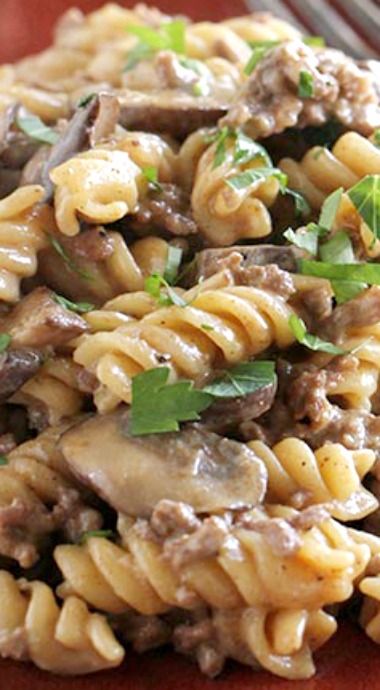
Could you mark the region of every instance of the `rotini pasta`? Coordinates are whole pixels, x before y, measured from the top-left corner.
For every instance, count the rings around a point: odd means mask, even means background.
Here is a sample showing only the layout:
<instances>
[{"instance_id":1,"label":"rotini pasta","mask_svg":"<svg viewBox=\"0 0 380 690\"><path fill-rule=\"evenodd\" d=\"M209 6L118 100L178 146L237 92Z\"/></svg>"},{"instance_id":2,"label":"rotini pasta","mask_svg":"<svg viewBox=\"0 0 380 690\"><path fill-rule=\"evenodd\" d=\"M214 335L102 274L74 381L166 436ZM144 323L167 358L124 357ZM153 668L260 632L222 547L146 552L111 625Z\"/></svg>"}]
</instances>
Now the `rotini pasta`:
<instances>
[{"instance_id":1,"label":"rotini pasta","mask_svg":"<svg viewBox=\"0 0 380 690\"><path fill-rule=\"evenodd\" d=\"M267 501L289 504L304 492L304 505L312 505L318 503L329 503L329 510L334 517L344 521L359 519L376 510L377 504L376 498L362 486L361 480L374 464L376 455L370 450L350 451L340 444L326 444L314 452L301 440L294 438L288 438L277 444L271 449L260 441L249 442L249 446L264 463L268 471L269 483Z\"/></svg>"},{"instance_id":2,"label":"rotini pasta","mask_svg":"<svg viewBox=\"0 0 380 690\"><path fill-rule=\"evenodd\" d=\"M241 286L202 292L186 307L173 306L157 310L137 322L122 326L109 333L97 333L83 339L74 352L74 360L95 374L101 385L95 395L98 409L104 411L111 409L121 400L129 402L131 398L131 378L140 371L156 367L160 362L160 355L165 355L165 364L171 368L172 379L182 375L201 383L218 367L238 363L265 350L273 344L283 348L289 346L294 339L289 326L289 318L292 312L286 301L275 294Z\"/></svg>"},{"instance_id":3,"label":"rotini pasta","mask_svg":"<svg viewBox=\"0 0 380 690\"><path fill-rule=\"evenodd\" d=\"M224 610L214 612L213 623L216 629L217 638L220 638L224 652L242 662L254 665L258 663L265 669L281 677L289 679L302 679L311 677L316 670L311 653L324 644L336 632L337 624L333 617L322 610L273 610L258 606L235 611Z\"/></svg>"},{"instance_id":4,"label":"rotini pasta","mask_svg":"<svg viewBox=\"0 0 380 690\"><path fill-rule=\"evenodd\" d=\"M37 581L29 582L25 580L16 581L10 573L0 570L0 653L3 658L30 660L42 669L65 675L85 674L117 666L121 663L125 652L117 641L109 625L104 617L96 613L91 613L83 602L76 597L71 597L65 601L61 609L57 604L52 591L45 583Z\"/></svg>"},{"instance_id":5,"label":"rotini pasta","mask_svg":"<svg viewBox=\"0 0 380 690\"><path fill-rule=\"evenodd\" d=\"M98 149L83 153L56 168L49 175L56 186L55 197L55 214L58 227L62 233L71 236L76 235L80 229L77 213L83 218L94 224L114 222L136 209L138 198L138 185L141 172L126 153L119 151L109 151Z\"/></svg>"},{"instance_id":6,"label":"rotini pasta","mask_svg":"<svg viewBox=\"0 0 380 690\"><path fill-rule=\"evenodd\" d=\"M20 284L22 279L33 276L37 270L37 254L47 243L46 231L52 223L50 211L47 207L36 208L36 204L42 199L44 192L43 188L37 185L30 185L18 189L4 199L0 200L0 299L6 302L16 302L20 297Z\"/></svg>"},{"instance_id":7,"label":"rotini pasta","mask_svg":"<svg viewBox=\"0 0 380 690\"><path fill-rule=\"evenodd\" d=\"M193 608L196 602L202 601L217 609L235 609L243 605L295 609L303 608L316 609L327 604L344 600L351 596L354 579L363 572L370 558L370 550L367 544L356 544L345 528L331 519L306 532L298 531L300 542L294 553L280 556L260 532L235 527L225 532L223 541L206 557L189 554L188 562L175 554L172 560L163 558L163 548L140 524L130 527L127 521L119 520L122 542L120 546L102 538L90 538L85 546L61 545L55 549L55 558L65 580L58 588L59 595L65 597L74 593L99 610L117 614L131 607L141 614L159 614L174 606ZM186 543L192 536L181 538L181 548L186 547ZM284 514L281 509L273 512L276 517ZM295 580L299 586L294 589Z\"/></svg>"},{"instance_id":8,"label":"rotini pasta","mask_svg":"<svg viewBox=\"0 0 380 690\"><path fill-rule=\"evenodd\" d=\"M371 639L380 644L380 290L379 187L380 72L374 60L355 60L267 12L200 23L139 4L129 10L111 2L87 15L71 8L58 23L51 46L39 54L0 67L0 647L0 657L33 662L43 670L74 675L110 669L122 663L126 643L139 652L171 642L175 650L195 658L204 674L215 677L228 657L288 680L310 678L315 672L313 653L332 636L349 605L351 618L363 598L359 622Z\"/></svg>"},{"instance_id":9,"label":"rotini pasta","mask_svg":"<svg viewBox=\"0 0 380 690\"><path fill-rule=\"evenodd\" d=\"M9 454L7 466L0 467L0 510L2 514L2 521L0 543L0 554L17 560L22 567L30 567L38 558L39 551L45 548L48 536L58 529L65 529L68 536L78 536L87 529L100 527L102 523L100 514L81 500L87 494L70 478L62 456L57 447L57 441L69 425L67 423L56 427L50 427L34 440L24 443Z\"/></svg>"},{"instance_id":10,"label":"rotini pasta","mask_svg":"<svg viewBox=\"0 0 380 690\"><path fill-rule=\"evenodd\" d=\"M240 189L228 187L228 180L241 171L243 167L234 161L233 149L232 145L228 146L224 161L215 168L216 144L212 144L200 158L196 172L192 194L192 205L194 217L207 241L215 246L224 246L243 239L256 239L269 235L272 230L271 218L268 209L275 201L279 192L279 182L273 178L254 180ZM255 157L254 160L244 166L244 171L262 167L263 163L260 157Z\"/></svg>"}]
</instances>

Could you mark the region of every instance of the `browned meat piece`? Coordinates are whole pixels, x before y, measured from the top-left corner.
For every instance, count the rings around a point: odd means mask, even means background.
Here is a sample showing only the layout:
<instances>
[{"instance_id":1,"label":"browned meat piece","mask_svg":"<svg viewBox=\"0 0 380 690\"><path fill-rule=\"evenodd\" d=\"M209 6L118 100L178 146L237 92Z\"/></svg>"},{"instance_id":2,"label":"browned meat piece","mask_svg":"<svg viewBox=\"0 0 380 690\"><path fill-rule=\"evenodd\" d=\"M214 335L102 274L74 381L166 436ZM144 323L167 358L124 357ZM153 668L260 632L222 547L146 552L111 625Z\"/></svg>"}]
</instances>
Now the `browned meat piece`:
<instances>
[{"instance_id":1,"label":"browned meat piece","mask_svg":"<svg viewBox=\"0 0 380 690\"><path fill-rule=\"evenodd\" d=\"M53 513L53 517L55 521L56 529L60 529L66 539L72 542L77 542L83 534L88 531L99 530L102 526L102 517L98 511L84 504L77 490L71 488L67 488L59 491L59 502L54 506Z\"/></svg>"},{"instance_id":2,"label":"browned meat piece","mask_svg":"<svg viewBox=\"0 0 380 690\"><path fill-rule=\"evenodd\" d=\"M373 71L364 68L342 52L328 48L321 48L314 50L300 41L287 41L272 49L257 65L221 124L233 127L244 126L253 138L266 137L292 127L304 127L310 125L320 125L334 117L346 127L367 135L380 125L380 110L377 89L377 78ZM298 93L301 72L308 73L312 81L313 93L311 98L301 98Z\"/></svg>"},{"instance_id":3,"label":"browned meat piece","mask_svg":"<svg viewBox=\"0 0 380 690\"><path fill-rule=\"evenodd\" d=\"M13 433L8 432L0 435L0 454L3 455L7 455L7 453L11 452L17 445L17 443Z\"/></svg>"},{"instance_id":4,"label":"browned meat piece","mask_svg":"<svg viewBox=\"0 0 380 690\"><path fill-rule=\"evenodd\" d=\"M134 437L128 433L128 419L124 410L120 410L112 415L95 416L70 430L62 438L60 447L70 470L85 485L89 486L118 511L137 517L149 517L160 500L183 501L193 506L195 512L205 512L257 504L262 500L266 489L266 471L264 465L246 445L216 435L196 425L187 425L180 432Z\"/></svg>"},{"instance_id":5,"label":"browned meat piece","mask_svg":"<svg viewBox=\"0 0 380 690\"><path fill-rule=\"evenodd\" d=\"M4 402L14 393L30 378L37 372L43 361L42 353L32 350L23 349L11 349L5 352L0 355L0 402Z\"/></svg>"},{"instance_id":6,"label":"browned meat piece","mask_svg":"<svg viewBox=\"0 0 380 690\"><path fill-rule=\"evenodd\" d=\"M57 347L63 345L73 338L86 331L88 327L86 321L75 313L64 308L54 300L54 293L44 287L39 287L21 300L7 316L2 319L1 330L9 334L12 338L12 346L16 348L28 347L32 348Z\"/></svg>"},{"instance_id":7,"label":"browned meat piece","mask_svg":"<svg viewBox=\"0 0 380 690\"><path fill-rule=\"evenodd\" d=\"M202 424L206 428L219 434L225 434L230 430L245 422L258 418L270 409L274 401L277 387L276 382L247 395L236 398L217 400L202 414Z\"/></svg>"},{"instance_id":8,"label":"browned meat piece","mask_svg":"<svg viewBox=\"0 0 380 690\"><path fill-rule=\"evenodd\" d=\"M26 109L18 105L11 105L0 114L0 158L1 164L4 168L20 170L40 146L38 142L29 137L17 127L16 120L18 114L25 115L29 114Z\"/></svg>"},{"instance_id":9,"label":"browned meat piece","mask_svg":"<svg viewBox=\"0 0 380 690\"><path fill-rule=\"evenodd\" d=\"M87 261L97 262L102 261L112 255L114 250L112 240L107 233L102 227L95 227L86 229L82 232L74 237L66 238L61 241L62 246L68 250L69 254L74 260L83 258Z\"/></svg>"},{"instance_id":10,"label":"browned meat piece","mask_svg":"<svg viewBox=\"0 0 380 690\"><path fill-rule=\"evenodd\" d=\"M296 248L271 245L262 245L252 246L249 245L245 246L235 246L223 248L215 248L203 250L197 253L195 261L195 266L190 278L191 284L203 280L228 267L235 274L244 276L249 275L249 269L256 267L266 267L271 264L276 266L283 271L292 272L297 272L297 260L303 257L304 253ZM248 270L248 274L244 273Z\"/></svg>"},{"instance_id":11,"label":"browned meat piece","mask_svg":"<svg viewBox=\"0 0 380 690\"><path fill-rule=\"evenodd\" d=\"M120 122L126 129L168 133L181 140L194 131L203 127L215 125L218 120L227 110L227 105L218 103L215 99L207 98L200 98L186 94L174 94L170 90L157 94L147 94L130 91L122 92L119 98L121 109Z\"/></svg>"},{"instance_id":12,"label":"browned meat piece","mask_svg":"<svg viewBox=\"0 0 380 690\"><path fill-rule=\"evenodd\" d=\"M164 543L163 554L164 558L168 560L174 569L178 570L184 566L197 561L217 555L228 535L228 527L225 522L221 517L213 516L204 520L197 530L190 535L186 535L175 539L169 539Z\"/></svg>"},{"instance_id":13,"label":"browned meat piece","mask_svg":"<svg viewBox=\"0 0 380 690\"><path fill-rule=\"evenodd\" d=\"M268 543L274 554L280 557L290 556L297 552L302 544L300 537L295 528L288 521L281 518L272 518L258 519L247 513L241 516L238 523L245 529L256 531L263 535L263 536Z\"/></svg>"},{"instance_id":14,"label":"browned meat piece","mask_svg":"<svg viewBox=\"0 0 380 690\"><path fill-rule=\"evenodd\" d=\"M9 505L0 505L0 555L16 560L24 569L32 566L38 558L38 550L54 530L56 525L52 515L39 501L31 496L15 497ZM0 479L4 481L4 473L8 470L3 470Z\"/></svg>"},{"instance_id":15,"label":"browned meat piece","mask_svg":"<svg viewBox=\"0 0 380 690\"><path fill-rule=\"evenodd\" d=\"M320 325L320 333L326 338L335 342L339 342L345 338L347 330L351 328L356 328L364 326L369 326L376 323L380 320L380 287L374 286L363 292L357 297L337 307L328 318L323 321Z\"/></svg>"},{"instance_id":16,"label":"browned meat piece","mask_svg":"<svg viewBox=\"0 0 380 690\"><path fill-rule=\"evenodd\" d=\"M121 617L119 615L114 622L116 628L124 641L130 643L136 652L141 653L164 645L170 642L172 631L170 625L164 620L156 616L139 615L131 611Z\"/></svg>"},{"instance_id":17,"label":"browned meat piece","mask_svg":"<svg viewBox=\"0 0 380 690\"><path fill-rule=\"evenodd\" d=\"M327 284L324 284L319 287L315 287L309 290L300 293L299 297L306 311L305 317L307 321L311 321L310 328L314 329L314 324L328 318L332 313L333 304L331 287Z\"/></svg>"},{"instance_id":18,"label":"browned meat piece","mask_svg":"<svg viewBox=\"0 0 380 690\"><path fill-rule=\"evenodd\" d=\"M308 507L301 511L291 518L289 519L289 523L297 530L307 530L320 523L326 520L330 517L330 512L327 506L321 505L313 505Z\"/></svg>"},{"instance_id":19,"label":"browned meat piece","mask_svg":"<svg viewBox=\"0 0 380 690\"><path fill-rule=\"evenodd\" d=\"M151 527L155 533L160 537L166 537L183 532L189 533L194 531L200 525L200 521L196 516L192 507L185 503L162 499L153 510L150 522Z\"/></svg>"},{"instance_id":20,"label":"browned meat piece","mask_svg":"<svg viewBox=\"0 0 380 690\"><path fill-rule=\"evenodd\" d=\"M150 232L155 229L165 231L172 235L185 236L198 233L198 229L196 224L192 217L190 206L190 199L187 193L177 185L166 183L161 185L161 192L154 192L141 203L137 212L133 217L130 224L136 231L147 228Z\"/></svg>"}]
</instances>

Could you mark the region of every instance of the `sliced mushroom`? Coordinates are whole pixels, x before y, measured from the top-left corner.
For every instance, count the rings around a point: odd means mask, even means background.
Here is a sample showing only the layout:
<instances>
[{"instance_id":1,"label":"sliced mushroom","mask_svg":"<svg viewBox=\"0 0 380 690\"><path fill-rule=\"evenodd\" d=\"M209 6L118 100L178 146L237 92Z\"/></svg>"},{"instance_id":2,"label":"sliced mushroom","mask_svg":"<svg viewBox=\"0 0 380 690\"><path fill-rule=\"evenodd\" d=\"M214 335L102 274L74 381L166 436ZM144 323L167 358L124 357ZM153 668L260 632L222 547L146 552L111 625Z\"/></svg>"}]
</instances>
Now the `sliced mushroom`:
<instances>
[{"instance_id":1,"label":"sliced mushroom","mask_svg":"<svg viewBox=\"0 0 380 690\"><path fill-rule=\"evenodd\" d=\"M128 420L124 409L111 415L95 416L73 428L63 435L59 446L71 471L85 484L103 498L117 510L134 516L149 517L157 503L163 499L187 502L199 513L231 508L237 508L255 505L262 501L265 493L267 477L264 465L246 445L219 436L196 425L189 425L177 433L132 437L128 431Z\"/></svg>"},{"instance_id":2,"label":"sliced mushroom","mask_svg":"<svg viewBox=\"0 0 380 690\"><path fill-rule=\"evenodd\" d=\"M36 374L42 363L43 359L42 353L36 350L27 349L23 348L8 350L8 351L0 355L0 402L4 402L22 386L28 380Z\"/></svg>"},{"instance_id":3,"label":"sliced mushroom","mask_svg":"<svg viewBox=\"0 0 380 690\"><path fill-rule=\"evenodd\" d=\"M183 139L192 132L203 127L214 125L227 109L227 105L221 104L211 97L202 99L185 94L179 94L173 95L173 90L156 94L147 94L131 91L126 92L119 95L119 100L121 107L120 123L128 129L158 132L166 132L179 139Z\"/></svg>"},{"instance_id":4,"label":"sliced mushroom","mask_svg":"<svg viewBox=\"0 0 380 690\"><path fill-rule=\"evenodd\" d=\"M208 430L221 434L227 433L230 429L235 428L240 424L256 419L270 409L274 401L277 387L277 383L271 383L249 394L235 398L229 399L216 400L202 415L202 422Z\"/></svg>"}]
</instances>

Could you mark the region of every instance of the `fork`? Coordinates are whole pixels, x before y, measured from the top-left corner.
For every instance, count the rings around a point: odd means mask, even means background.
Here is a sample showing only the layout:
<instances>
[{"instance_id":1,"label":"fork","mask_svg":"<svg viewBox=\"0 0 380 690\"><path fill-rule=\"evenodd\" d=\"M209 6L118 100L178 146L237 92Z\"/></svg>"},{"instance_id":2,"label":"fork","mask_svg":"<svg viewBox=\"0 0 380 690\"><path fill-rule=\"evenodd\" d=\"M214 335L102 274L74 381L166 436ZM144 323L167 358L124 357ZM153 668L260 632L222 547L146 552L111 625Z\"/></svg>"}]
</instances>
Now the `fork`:
<instances>
[{"instance_id":1,"label":"fork","mask_svg":"<svg viewBox=\"0 0 380 690\"><path fill-rule=\"evenodd\" d=\"M277 16L290 22L295 25L304 33L324 36L328 45L332 46L352 55L358 59L372 59L379 56L380 16L380 10L377 0L246 0L246 3L251 11L269 11Z\"/></svg>"}]
</instances>

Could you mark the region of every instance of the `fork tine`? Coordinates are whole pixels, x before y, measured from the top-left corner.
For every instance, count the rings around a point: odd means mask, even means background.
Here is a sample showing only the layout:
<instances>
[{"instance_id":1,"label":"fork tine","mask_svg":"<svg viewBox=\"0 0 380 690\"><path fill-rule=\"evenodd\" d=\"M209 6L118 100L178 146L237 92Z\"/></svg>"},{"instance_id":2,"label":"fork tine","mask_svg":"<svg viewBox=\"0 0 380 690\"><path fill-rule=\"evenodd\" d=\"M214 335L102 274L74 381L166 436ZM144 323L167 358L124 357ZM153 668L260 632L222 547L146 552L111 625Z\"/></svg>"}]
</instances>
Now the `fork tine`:
<instances>
[{"instance_id":1,"label":"fork tine","mask_svg":"<svg viewBox=\"0 0 380 690\"><path fill-rule=\"evenodd\" d=\"M375 47L379 45L380 21L380 8L371 0L350 0L350 3L345 0L334 0L334 4L342 8L343 13L353 20L356 24L372 42Z\"/></svg>"},{"instance_id":2,"label":"fork tine","mask_svg":"<svg viewBox=\"0 0 380 690\"><path fill-rule=\"evenodd\" d=\"M265 11L270 12L281 19L290 22L303 32L306 32L306 27L300 23L293 13L282 0L246 0L246 3L251 11Z\"/></svg>"},{"instance_id":3,"label":"fork tine","mask_svg":"<svg viewBox=\"0 0 380 690\"><path fill-rule=\"evenodd\" d=\"M311 0L292 0L289 3L305 21L310 28L316 33L324 36L328 44L332 46L340 49L357 58L372 57L376 57L376 53L365 43L337 11L324 0L318 0L318 3Z\"/></svg>"}]
</instances>

